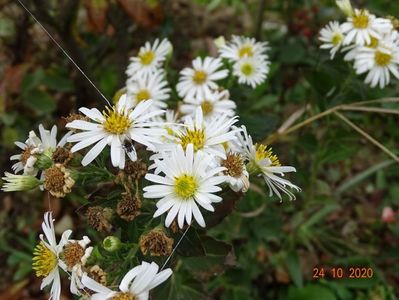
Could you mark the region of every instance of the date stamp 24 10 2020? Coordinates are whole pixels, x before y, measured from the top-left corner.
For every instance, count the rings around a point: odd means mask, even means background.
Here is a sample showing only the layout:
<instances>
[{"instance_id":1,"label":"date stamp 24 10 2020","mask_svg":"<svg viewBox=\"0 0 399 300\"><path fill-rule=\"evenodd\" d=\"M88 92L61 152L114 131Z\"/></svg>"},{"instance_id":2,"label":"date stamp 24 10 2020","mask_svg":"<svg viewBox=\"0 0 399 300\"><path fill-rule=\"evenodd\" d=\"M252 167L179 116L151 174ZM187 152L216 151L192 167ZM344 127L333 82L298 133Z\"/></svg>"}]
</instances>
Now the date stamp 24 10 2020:
<instances>
[{"instance_id":1,"label":"date stamp 24 10 2020","mask_svg":"<svg viewBox=\"0 0 399 300\"><path fill-rule=\"evenodd\" d=\"M329 267L331 268L325 267L313 267L313 279L315 280L327 278L325 279L362 279L373 278L374 274L373 268L369 267Z\"/></svg>"}]
</instances>

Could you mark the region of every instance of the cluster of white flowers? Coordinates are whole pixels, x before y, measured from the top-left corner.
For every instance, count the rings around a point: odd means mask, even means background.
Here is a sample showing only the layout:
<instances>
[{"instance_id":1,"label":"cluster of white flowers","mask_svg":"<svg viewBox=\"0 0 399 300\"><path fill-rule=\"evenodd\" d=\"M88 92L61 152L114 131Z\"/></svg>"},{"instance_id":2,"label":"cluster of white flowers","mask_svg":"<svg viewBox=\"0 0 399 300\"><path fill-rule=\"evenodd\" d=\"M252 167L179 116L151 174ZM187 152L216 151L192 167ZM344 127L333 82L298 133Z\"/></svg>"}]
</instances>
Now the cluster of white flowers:
<instances>
[{"instance_id":1,"label":"cluster of white flowers","mask_svg":"<svg viewBox=\"0 0 399 300\"><path fill-rule=\"evenodd\" d=\"M258 85L265 81L266 78L269 71L269 61L266 52L269 48L267 42L258 42L253 38L238 36L233 35L231 41L225 44L222 44L219 51L221 57L225 58L233 63L233 74L238 77L238 83L247 84L254 88Z\"/></svg>"},{"instance_id":2,"label":"cluster of white flowers","mask_svg":"<svg viewBox=\"0 0 399 300\"><path fill-rule=\"evenodd\" d=\"M164 282L172 273L171 269L166 269L158 273L159 268L157 264L144 262L140 265L135 267L126 273L119 286L120 291L113 291L90 278L87 273L86 267L86 263L92 252L93 247L87 247L91 240L85 235L82 240L77 240L69 239L73 231L67 230L63 233L59 242L56 239L53 220L51 212L45 212L44 219L42 226L43 234L40 235L41 242L35 247L32 267L38 277L43 277L41 288L51 285L50 295L50 299L59 300L61 295L61 287L60 270L68 274L70 281L70 290L72 294L80 296L89 296L93 299L148 299L148 294L151 289ZM87 290L90 290L95 293L91 295Z\"/></svg>"},{"instance_id":3,"label":"cluster of white flowers","mask_svg":"<svg viewBox=\"0 0 399 300\"><path fill-rule=\"evenodd\" d=\"M180 228L191 225L193 220L202 227L206 226L201 210L214 211L214 204L223 201L220 192L229 186L234 192L245 193L250 185L249 176L262 177L271 195L275 194L281 199L284 192L291 199L296 199L290 189L299 190L297 186L282 178L286 172L295 172L295 168L281 165L278 159L267 146L253 143L244 126L237 127L238 118L235 114L236 103L231 99L230 92L219 83L229 76L237 76L239 83L249 84L254 87L264 82L268 72L267 45L250 38L233 36L232 40L220 47L220 57L194 58L191 67L183 68L175 90L182 100L174 110L168 108L167 101L171 99L171 89L167 81L167 73L163 65L172 51L172 45L167 39L157 40L152 44L147 43L140 50L137 57L133 57L126 71L128 78L113 107L107 107L103 110L83 107L79 109L81 114L69 119L66 127L71 130L57 146L64 148L58 156L69 157L86 148L91 147L80 160L83 166L89 165L109 146L110 160L113 167L124 169L128 160L133 161L147 157L142 151L151 151L149 172L144 177L149 183L143 189L143 197L149 199L158 199L153 218L166 214L165 226L169 228L174 220ZM44 276L42 287L53 283L51 291L53 299L59 299L60 291L59 268L68 273L71 279L71 292L78 295L83 293L87 288L93 292L92 299L148 299L148 291L166 280L172 274L169 269L158 273L158 266L154 263L143 263L128 272L120 284L119 291L111 290L88 276L84 266L91 249L86 247L89 241L86 236L82 241L69 240L70 230L64 233L60 242L56 243L51 215L47 213L42 227L47 240L43 240L36 249L34 268L39 276ZM26 143L16 143L24 152L10 159L19 161L13 166L14 172L25 171L20 179L6 172L4 191L24 190L34 187L25 182L26 176L36 175L40 169L49 177L42 185L55 196L60 197L70 192L72 184L66 167L69 159L58 164L53 155L48 154L49 164L46 168L38 166L38 154L54 153L56 146L56 126L48 133L40 126L41 139L32 132ZM76 144L64 147L67 142ZM35 186L43 181L36 179ZM67 255L73 250L70 260ZM80 172L78 166L75 175ZM225 66L232 63L229 69Z\"/></svg>"},{"instance_id":4,"label":"cluster of white flowers","mask_svg":"<svg viewBox=\"0 0 399 300\"><path fill-rule=\"evenodd\" d=\"M336 21L332 21L320 31L320 39L323 43L321 49L330 49L331 59L333 59L336 53L340 50L346 53L344 57L345 61L353 61L353 65L357 74L367 74L364 82L372 87L380 86L378 87L383 88L390 83L391 74L399 80L399 34L394 25L391 19L377 17L365 9L353 9L349 0L337 0L336 2L339 8L347 15L347 21L341 24Z\"/></svg>"}]
</instances>

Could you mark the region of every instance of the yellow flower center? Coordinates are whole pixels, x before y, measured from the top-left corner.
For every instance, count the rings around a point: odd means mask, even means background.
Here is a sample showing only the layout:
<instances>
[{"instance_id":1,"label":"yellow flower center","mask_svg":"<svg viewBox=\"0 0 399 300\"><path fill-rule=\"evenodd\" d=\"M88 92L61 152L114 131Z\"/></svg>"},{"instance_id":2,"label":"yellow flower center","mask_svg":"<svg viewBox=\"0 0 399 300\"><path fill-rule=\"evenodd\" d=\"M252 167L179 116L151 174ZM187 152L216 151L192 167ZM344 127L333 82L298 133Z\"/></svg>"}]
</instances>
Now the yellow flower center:
<instances>
[{"instance_id":1,"label":"yellow flower center","mask_svg":"<svg viewBox=\"0 0 399 300\"><path fill-rule=\"evenodd\" d=\"M343 39L343 35L339 33L335 33L332 37L331 42L334 46L336 46L341 43L342 39Z\"/></svg>"},{"instance_id":2,"label":"yellow flower center","mask_svg":"<svg viewBox=\"0 0 399 300\"><path fill-rule=\"evenodd\" d=\"M113 300L135 300L136 298L135 296L129 293L122 292L118 293L110 299Z\"/></svg>"},{"instance_id":3,"label":"yellow flower center","mask_svg":"<svg viewBox=\"0 0 399 300\"><path fill-rule=\"evenodd\" d=\"M201 70L196 70L194 73L193 78L193 82L198 85L200 85L204 83L206 81L207 77L207 73Z\"/></svg>"},{"instance_id":4,"label":"yellow flower center","mask_svg":"<svg viewBox=\"0 0 399 300\"><path fill-rule=\"evenodd\" d=\"M248 45L246 45L244 46L239 49L239 53L238 54L240 58L244 57L245 56L252 57L254 55L253 51L252 46Z\"/></svg>"},{"instance_id":5,"label":"yellow flower center","mask_svg":"<svg viewBox=\"0 0 399 300\"><path fill-rule=\"evenodd\" d=\"M209 101L208 100L204 100L201 104L202 112L203 110L204 115L208 115L208 114L212 113L213 109L213 104Z\"/></svg>"},{"instance_id":6,"label":"yellow flower center","mask_svg":"<svg viewBox=\"0 0 399 300\"><path fill-rule=\"evenodd\" d=\"M107 111L102 112L106 119L104 123L103 124L104 129L110 133L115 134L122 134L126 132L130 127L132 123L128 117L128 115L123 113L119 113L114 107L111 111L111 109L107 108Z\"/></svg>"},{"instance_id":7,"label":"yellow flower center","mask_svg":"<svg viewBox=\"0 0 399 300\"><path fill-rule=\"evenodd\" d=\"M388 65L391 61L392 57L392 55L380 51L376 51L375 54L375 60L376 64L383 67Z\"/></svg>"},{"instance_id":8,"label":"yellow flower center","mask_svg":"<svg viewBox=\"0 0 399 300\"><path fill-rule=\"evenodd\" d=\"M141 101L150 99L150 94L148 90L144 89L142 90L141 90L137 93L136 98L137 103L141 102Z\"/></svg>"},{"instance_id":9,"label":"yellow flower center","mask_svg":"<svg viewBox=\"0 0 399 300\"><path fill-rule=\"evenodd\" d=\"M146 65L150 65L153 61L155 56L154 52L150 50L150 51L143 52L138 55L138 56L140 60L141 64Z\"/></svg>"},{"instance_id":10,"label":"yellow flower center","mask_svg":"<svg viewBox=\"0 0 399 300\"><path fill-rule=\"evenodd\" d=\"M271 166L281 166L281 165L278 158L274 153L273 155L272 149L267 149L267 146L266 146L262 144L255 144L256 154L255 156L257 161L258 161L269 158L271 162Z\"/></svg>"},{"instance_id":11,"label":"yellow flower center","mask_svg":"<svg viewBox=\"0 0 399 300\"><path fill-rule=\"evenodd\" d=\"M196 151L203 148L205 143L205 137L204 130L198 130L196 129L192 130L186 129L186 130L185 134L181 135L180 138L180 142L184 150L191 143L194 147L195 152Z\"/></svg>"},{"instance_id":12,"label":"yellow flower center","mask_svg":"<svg viewBox=\"0 0 399 300\"><path fill-rule=\"evenodd\" d=\"M369 18L365 11L361 11L360 13L354 16L353 17L352 22L354 27L358 29L364 29L368 27L369 22Z\"/></svg>"},{"instance_id":13,"label":"yellow flower center","mask_svg":"<svg viewBox=\"0 0 399 300\"><path fill-rule=\"evenodd\" d=\"M252 74L253 74L254 69L252 64L246 63L244 63L241 67L241 71L244 75L249 76Z\"/></svg>"},{"instance_id":14,"label":"yellow flower center","mask_svg":"<svg viewBox=\"0 0 399 300\"><path fill-rule=\"evenodd\" d=\"M197 181L194 177L190 175L185 174L175 178L174 186L174 190L177 195L181 198L185 200L189 199L189 198L193 197L197 190L198 186Z\"/></svg>"},{"instance_id":15,"label":"yellow flower center","mask_svg":"<svg viewBox=\"0 0 399 300\"><path fill-rule=\"evenodd\" d=\"M32 267L35 272L37 277L44 277L48 276L55 267L57 267L57 258L55 254L51 250L47 248L43 242L40 242L35 248L33 253L34 255L32 259Z\"/></svg>"},{"instance_id":16,"label":"yellow flower center","mask_svg":"<svg viewBox=\"0 0 399 300\"><path fill-rule=\"evenodd\" d=\"M379 44L379 40L377 38L371 37L371 42L369 44L365 45L370 48L375 48L373 49L377 48L378 44Z\"/></svg>"}]
</instances>

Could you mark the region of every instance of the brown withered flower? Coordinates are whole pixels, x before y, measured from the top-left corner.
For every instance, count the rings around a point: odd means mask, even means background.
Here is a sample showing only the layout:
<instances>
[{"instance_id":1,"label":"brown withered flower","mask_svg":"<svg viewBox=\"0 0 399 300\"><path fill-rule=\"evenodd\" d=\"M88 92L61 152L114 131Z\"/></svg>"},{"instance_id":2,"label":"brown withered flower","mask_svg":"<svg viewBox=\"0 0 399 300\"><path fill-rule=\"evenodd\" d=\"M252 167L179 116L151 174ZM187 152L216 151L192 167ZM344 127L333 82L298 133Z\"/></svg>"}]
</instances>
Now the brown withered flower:
<instances>
[{"instance_id":1,"label":"brown withered flower","mask_svg":"<svg viewBox=\"0 0 399 300\"><path fill-rule=\"evenodd\" d=\"M71 178L70 173L63 165L58 163L44 171L44 181L43 183L44 189L48 190L50 193L52 195L59 198L63 198L66 194L70 193L75 181Z\"/></svg>"},{"instance_id":2,"label":"brown withered flower","mask_svg":"<svg viewBox=\"0 0 399 300\"><path fill-rule=\"evenodd\" d=\"M113 227L110 222L112 218L113 212L114 211L110 208L106 208L99 206L92 206L94 207L89 207L86 212L86 216L88 224L96 230L99 231L111 232L113 228Z\"/></svg>"},{"instance_id":3,"label":"brown withered flower","mask_svg":"<svg viewBox=\"0 0 399 300\"><path fill-rule=\"evenodd\" d=\"M159 228L155 228L147 233L140 236L139 244L141 252L146 256L148 252L152 256L167 256L171 254L174 241L173 239L167 236L163 229Z\"/></svg>"},{"instance_id":4,"label":"brown withered flower","mask_svg":"<svg viewBox=\"0 0 399 300\"><path fill-rule=\"evenodd\" d=\"M105 286L106 286L107 282L107 274L100 266L96 265L94 265L89 269L88 276L96 281L101 284Z\"/></svg>"},{"instance_id":5,"label":"brown withered flower","mask_svg":"<svg viewBox=\"0 0 399 300\"><path fill-rule=\"evenodd\" d=\"M71 151L68 149L64 147L57 147L55 151L53 152L52 156L52 160L56 163L58 163L64 165L69 164L67 163L73 159L73 155Z\"/></svg>"},{"instance_id":6,"label":"brown withered flower","mask_svg":"<svg viewBox=\"0 0 399 300\"><path fill-rule=\"evenodd\" d=\"M130 177L133 181L140 179L140 178L145 176L147 172L147 165L143 162L139 160L138 160L134 162L129 160L129 161L126 162L124 170L123 170L126 175Z\"/></svg>"},{"instance_id":7,"label":"brown withered flower","mask_svg":"<svg viewBox=\"0 0 399 300\"><path fill-rule=\"evenodd\" d=\"M127 221L132 221L136 216L140 214L140 210L142 205L142 201L141 200L138 196L132 195L126 192L122 194L122 199L118 202L117 206L116 211L120 218L121 218Z\"/></svg>"}]
</instances>

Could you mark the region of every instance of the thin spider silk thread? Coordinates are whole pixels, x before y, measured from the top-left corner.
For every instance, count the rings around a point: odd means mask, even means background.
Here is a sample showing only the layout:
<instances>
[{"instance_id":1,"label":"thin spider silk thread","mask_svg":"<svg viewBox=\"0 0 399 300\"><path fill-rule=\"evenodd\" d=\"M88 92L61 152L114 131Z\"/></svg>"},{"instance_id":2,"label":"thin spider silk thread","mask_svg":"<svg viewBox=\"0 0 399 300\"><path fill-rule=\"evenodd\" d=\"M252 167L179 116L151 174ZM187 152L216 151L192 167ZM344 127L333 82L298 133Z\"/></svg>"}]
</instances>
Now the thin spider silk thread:
<instances>
[{"instance_id":1,"label":"thin spider silk thread","mask_svg":"<svg viewBox=\"0 0 399 300\"><path fill-rule=\"evenodd\" d=\"M49 32L38 20L28 8L23 4L21 0L17 0L20 4L30 15L34 20L43 30L58 47L70 61L79 71L88 81L94 88L110 107L112 107L111 103L99 89L85 73L77 64L73 59L55 39Z\"/></svg>"},{"instance_id":2,"label":"thin spider silk thread","mask_svg":"<svg viewBox=\"0 0 399 300\"><path fill-rule=\"evenodd\" d=\"M166 265L169 261L173 255L175 251L187 233L191 226L192 225L189 225L182 235L179 240L176 244L171 253L168 257L160 270L161 272L165 267Z\"/></svg>"}]
</instances>

